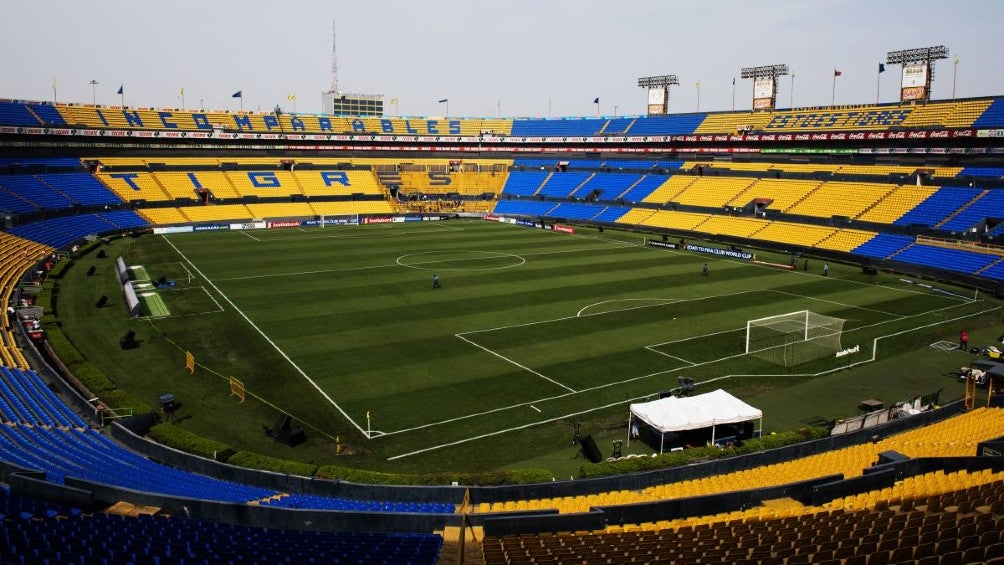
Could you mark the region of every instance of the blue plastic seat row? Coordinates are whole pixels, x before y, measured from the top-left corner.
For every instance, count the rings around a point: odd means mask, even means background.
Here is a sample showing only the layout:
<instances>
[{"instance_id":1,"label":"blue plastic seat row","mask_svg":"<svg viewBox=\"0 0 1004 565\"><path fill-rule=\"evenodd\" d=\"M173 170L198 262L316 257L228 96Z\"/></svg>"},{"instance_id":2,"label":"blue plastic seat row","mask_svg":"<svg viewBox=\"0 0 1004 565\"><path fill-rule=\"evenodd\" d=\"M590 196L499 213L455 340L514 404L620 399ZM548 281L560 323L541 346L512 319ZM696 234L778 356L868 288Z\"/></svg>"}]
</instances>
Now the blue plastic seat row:
<instances>
[{"instance_id":1,"label":"blue plastic seat row","mask_svg":"<svg viewBox=\"0 0 1004 565\"><path fill-rule=\"evenodd\" d=\"M933 267L950 271L972 274L998 260L1000 256L963 250L945 248L918 244L909 247L891 257L894 260L901 261L917 265Z\"/></svg>"},{"instance_id":2,"label":"blue plastic seat row","mask_svg":"<svg viewBox=\"0 0 1004 565\"><path fill-rule=\"evenodd\" d=\"M43 243L52 247L59 248L90 234L101 234L126 229L145 227L149 225L146 221L135 213L130 211L113 211L90 214L84 214L40 221L11 228L8 232L23 238Z\"/></svg>"},{"instance_id":3,"label":"blue plastic seat row","mask_svg":"<svg viewBox=\"0 0 1004 565\"><path fill-rule=\"evenodd\" d=\"M384 512L403 513L454 513L456 507L452 504L436 502L380 501L370 500L362 500L327 497L303 494L292 494L276 500L264 501L261 505L290 508L328 510L339 511Z\"/></svg>"},{"instance_id":4,"label":"blue plastic seat row","mask_svg":"<svg viewBox=\"0 0 1004 565\"><path fill-rule=\"evenodd\" d=\"M0 521L0 544L4 563L254 563L410 563L431 565L437 561L443 541L441 536L431 533L384 533L280 530L223 524L173 517L142 516L127 517L102 514L86 515L72 512L53 514L50 507L39 513L33 506L26 516ZM17 507L22 509L28 502L18 498Z\"/></svg>"}]
</instances>

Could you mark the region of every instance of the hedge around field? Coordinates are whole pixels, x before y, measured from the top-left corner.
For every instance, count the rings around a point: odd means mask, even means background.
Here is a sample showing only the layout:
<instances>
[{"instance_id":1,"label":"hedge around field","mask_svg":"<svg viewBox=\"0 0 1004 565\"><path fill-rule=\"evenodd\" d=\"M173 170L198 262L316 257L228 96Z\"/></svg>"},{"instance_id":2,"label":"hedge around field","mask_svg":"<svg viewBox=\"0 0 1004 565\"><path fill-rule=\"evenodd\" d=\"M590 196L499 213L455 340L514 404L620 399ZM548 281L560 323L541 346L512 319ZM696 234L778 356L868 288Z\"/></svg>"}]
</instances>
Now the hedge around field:
<instances>
[{"instance_id":1,"label":"hedge around field","mask_svg":"<svg viewBox=\"0 0 1004 565\"><path fill-rule=\"evenodd\" d=\"M85 359L76 348L68 339L60 328L46 327L46 339L55 354L65 366L70 367L78 365L85 362Z\"/></svg>"},{"instance_id":2,"label":"hedge around field","mask_svg":"<svg viewBox=\"0 0 1004 565\"><path fill-rule=\"evenodd\" d=\"M148 433L149 437L158 443L178 450L219 461L225 462L235 452L230 446L222 442L216 441L188 431L169 423L160 423L151 427Z\"/></svg>"},{"instance_id":3,"label":"hedge around field","mask_svg":"<svg viewBox=\"0 0 1004 565\"><path fill-rule=\"evenodd\" d=\"M355 483L391 485L432 486L450 485L454 482L467 485L492 485L525 484L552 481L553 477L552 472L541 469L528 469L481 473L408 474L399 474L382 472L332 465L324 465L319 468L317 474L319 478L334 480L342 480Z\"/></svg>"},{"instance_id":4,"label":"hedge around field","mask_svg":"<svg viewBox=\"0 0 1004 565\"><path fill-rule=\"evenodd\" d=\"M828 436L829 432L826 428L814 427L787 432L777 433L745 441L741 447L718 448L714 447L692 448L651 457L635 457L584 465L580 469L580 478L588 478L608 476L674 467L699 462L751 453L785 446Z\"/></svg>"},{"instance_id":5,"label":"hedge around field","mask_svg":"<svg viewBox=\"0 0 1004 565\"><path fill-rule=\"evenodd\" d=\"M246 451L238 451L229 457L227 463L237 466L268 471L285 474L309 477L314 476L318 469L317 465L277 458Z\"/></svg>"}]
</instances>

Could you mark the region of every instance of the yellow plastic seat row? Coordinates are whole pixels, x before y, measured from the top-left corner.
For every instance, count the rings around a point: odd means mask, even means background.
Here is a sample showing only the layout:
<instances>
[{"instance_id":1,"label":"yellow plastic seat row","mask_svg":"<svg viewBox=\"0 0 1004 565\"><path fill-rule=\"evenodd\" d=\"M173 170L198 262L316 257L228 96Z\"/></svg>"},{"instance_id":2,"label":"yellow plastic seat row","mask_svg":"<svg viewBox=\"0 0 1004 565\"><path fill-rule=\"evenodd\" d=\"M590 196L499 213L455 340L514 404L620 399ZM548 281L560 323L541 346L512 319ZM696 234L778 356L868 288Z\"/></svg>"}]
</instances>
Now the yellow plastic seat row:
<instances>
[{"instance_id":1,"label":"yellow plastic seat row","mask_svg":"<svg viewBox=\"0 0 1004 565\"><path fill-rule=\"evenodd\" d=\"M912 458L927 457L972 456L979 442L1004 435L1004 410L993 408L981 408L930 425L885 438L875 443L860 444L779 463L723 474L648 487L640 491L621 491L578 496L562 506L573 512L582 512L605 501L622 504L681 498L790 483L832 474L842 474L848 478L862 475L863 469L877 462L879 452L893 450L898 451ZM546 509L555 507L555 502L549 498L540 500L508 501L520 509Z\"/></svg>"}]
</instances>

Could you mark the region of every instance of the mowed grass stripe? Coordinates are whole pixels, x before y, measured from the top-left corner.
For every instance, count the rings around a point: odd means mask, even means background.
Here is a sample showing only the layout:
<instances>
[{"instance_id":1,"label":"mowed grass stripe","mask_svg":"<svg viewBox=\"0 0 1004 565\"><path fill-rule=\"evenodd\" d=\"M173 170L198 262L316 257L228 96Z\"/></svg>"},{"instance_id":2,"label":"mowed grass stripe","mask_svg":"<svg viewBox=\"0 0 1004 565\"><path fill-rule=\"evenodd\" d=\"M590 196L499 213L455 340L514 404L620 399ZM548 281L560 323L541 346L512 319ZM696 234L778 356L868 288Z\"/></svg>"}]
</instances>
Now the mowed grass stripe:
<instances>
[{"instance_id":1,"label":"mowed grass stripe","mask_svg":"<svg viewBox=\"0 0 1004 565\"><path fill-rule=\"evenodd\" d=\"M892 291L864 293L852 285L689 254L667 252L602 240L485 224L470 224L474 228L456 232L430 230L426 233L303 244L295 238L261 245L247 238L231 238L224 252L192 255L211 263L206 272L228 275L235 273L282 274L284 270L307 267L360 269L326 274L223 280L220 287L358 421L369 410L378 411L385 432L462 417L468 423L449 433L462 436L496 428L502 420L511 424L540 420L530 410L505 407L563 395L564 389L459 340L453 334L566 317L592 305L625 298L688 299L757 289L786 288L791 294L824 297L829 293L842 294L835 302L856 304L896 296ZM573 388L613 386L554 403L581 411L597 406L597 400L666 386L659 376L641 380L646 375L673 370L684 363L644 349L645 344L743 326L748 318L807 308L824 312L807 298L776 293L745 293L741 299L718 298L520 327L486 345L482 337L496 332L481 332L470 336L480 344ZM440 265L478 264L479 259L451 261L451 254L463 257L465 251L520 255L527 264L496 271L444 270L444 290L431 290L431 269L421 263L422 256L443 261ZM739 353L738 335L702 344L702 351L677 352L683 358L701 362ZM407 254L417 268L386 266ZM493 409L506 412L505 418L473 416ZM709 262L712 274L702 278L699 265ZM849 309L838 304L819 303L830 311ZM246 264L248 254L259 259L250 269ZM479 261L498 266L498 257ZM619 385L630 378L645 381ZM676 326L667 323L675 311ZM908 295L894 300L916 301ZM758 360L739 366L758 366Z\"/></svg>"}]
</instances>

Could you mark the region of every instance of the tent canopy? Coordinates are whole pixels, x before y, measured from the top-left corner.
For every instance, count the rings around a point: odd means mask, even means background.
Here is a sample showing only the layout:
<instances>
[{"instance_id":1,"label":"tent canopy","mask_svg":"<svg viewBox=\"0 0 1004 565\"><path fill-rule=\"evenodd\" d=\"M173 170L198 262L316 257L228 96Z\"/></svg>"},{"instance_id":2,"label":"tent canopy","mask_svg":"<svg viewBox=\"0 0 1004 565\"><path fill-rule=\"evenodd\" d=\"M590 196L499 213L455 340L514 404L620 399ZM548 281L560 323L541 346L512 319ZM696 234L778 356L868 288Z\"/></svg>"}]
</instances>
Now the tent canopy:
<instances>
[{"instance_id":1,"label":"tent canopy","mask_svg":"<svg viewBox=\"0 0 1004 565\"><path fill-rule=\"evenodd\" d=\"M718 425L742 422L762 418L762 411L747 404L723 390L719 389L712 392L691 397L669 397L643 403L630 404L630 411L632 416L641 420L662 433L705 428Z\"/></svg>"}]
</instances>

